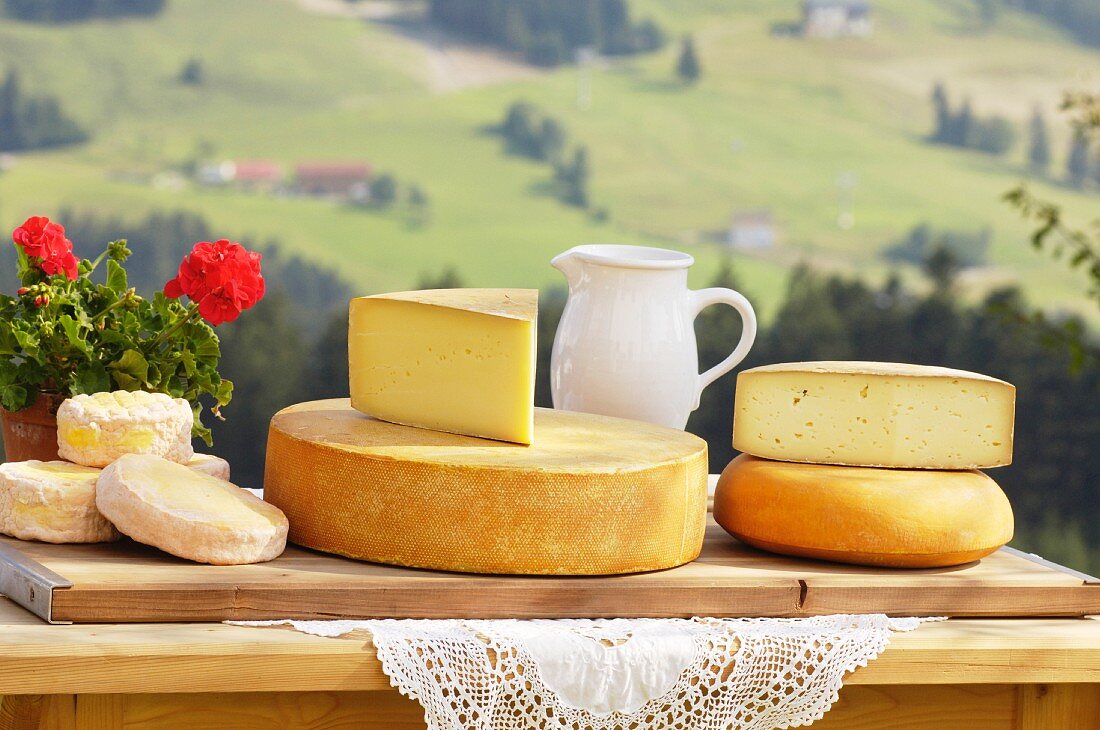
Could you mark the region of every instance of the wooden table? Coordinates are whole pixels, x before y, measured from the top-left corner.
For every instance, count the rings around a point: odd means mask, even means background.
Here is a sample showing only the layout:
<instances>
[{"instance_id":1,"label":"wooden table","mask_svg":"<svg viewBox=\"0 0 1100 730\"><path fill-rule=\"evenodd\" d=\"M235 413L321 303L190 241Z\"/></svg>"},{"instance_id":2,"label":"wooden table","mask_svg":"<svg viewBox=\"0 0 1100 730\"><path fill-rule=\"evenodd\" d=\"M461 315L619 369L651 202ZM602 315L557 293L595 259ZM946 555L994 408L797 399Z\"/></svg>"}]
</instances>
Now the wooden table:
<instances>
[{"instance_id":1,"label":"wooden table","mask_svg":"<svg viewBox=\"0 0 1100 730\"><path fill-rule=\"evenodd\" d=\"M53 730L247 729L423 728L419 705L398 695L384 675L368 635L329 640L282 629L236 627L218 624L137 624L52 626L0 597L0 730L42 728ZM1080 730L1100 728L1100 619L956 619L895 636L889 648L874 662L850 675L835 707L814 730L1009 730Z\"/></svg>"}]
</instances>

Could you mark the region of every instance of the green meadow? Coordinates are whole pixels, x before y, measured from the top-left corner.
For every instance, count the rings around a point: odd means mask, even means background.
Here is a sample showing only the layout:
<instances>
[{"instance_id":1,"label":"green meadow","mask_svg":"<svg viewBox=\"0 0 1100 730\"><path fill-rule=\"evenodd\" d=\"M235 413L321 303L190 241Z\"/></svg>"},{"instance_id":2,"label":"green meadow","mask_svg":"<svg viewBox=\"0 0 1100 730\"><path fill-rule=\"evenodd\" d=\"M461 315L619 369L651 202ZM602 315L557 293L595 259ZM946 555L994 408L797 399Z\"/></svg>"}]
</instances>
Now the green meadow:
<instances>
[{"instance_id":1,"label":"green meadow","mask_svg":"<svg viewBox=\"0 0 1100 730\"><path fill-rule=\"evenodd\" d=\"M0 69L16 67L28 89L55 95L93 136L87 145L20 156L0 180L0 224L10 229L27 215L73 207L137 218L155 208L199 211L227 235L270 240L338 269L362 293L410 286L420 274L454 266L470 285L544 286L561 280L547 260L578 242L618 242L677 247L697 256L692 284L704 286L728 252L721 242L733 211L770 208L779 226L779 247L733 260L746 293L767 317L783 293L788 268L800 262L880 280L891 271L879 254L915 224L926 221L938 228L993 229L989 266L966 273L961 281L972 298L994 286L1019 282L1035 303L1100 319L1084 302L1084 280L1027 245L1028 229L999 197L1025 177L1026 122L1035 104L1044 108L1053 133L1054 174L1060 178L1070 130L1055 112L1062 90L1096 85L1100 53L1074 45L1064 34L1030 16L1008 11L984 28L966 0L874 0L876 32L867 40L815 41L774 35L772 27L798 18L798 2L783 0L637 0L632 6L639 17L653 16L674 36L694 34L704 71L699 84L683 87L672 74L677 44L650 56L542 72L485 52L464 66L463 46L439 46L423 28L390 19L368 21L321 12L333 3L280 0L174 0L159 18L56 26L0 21ZM179 189L152 184L158 174L204 156L211 159L362 160L424 188L431 202L427 222L417 223L402 211L365 211L314 199L273 197L186 185ZM501 140L488 131L513 101L533 102L566 124L571 144L585 144L590 152L592 205L610 212L603 223L547 194L548 167L503 153ZM931 124L930 89L942 79L956 102L969 95L978 114L1003 113L1021 128L1016 148L1003 158L925 143ZM1100 216L1100 194L1037 180L1035 191L1058 200L1082 224ZM853 228L837 227L840 176L852 178ZM206 81L196 88L176 83L179 68L191 57L202 62ZM591 106L578 109L577 88L584 73L591 84ZM904 268L903 276L920 286L919 272Z\"/></svg>"}]
</instances>

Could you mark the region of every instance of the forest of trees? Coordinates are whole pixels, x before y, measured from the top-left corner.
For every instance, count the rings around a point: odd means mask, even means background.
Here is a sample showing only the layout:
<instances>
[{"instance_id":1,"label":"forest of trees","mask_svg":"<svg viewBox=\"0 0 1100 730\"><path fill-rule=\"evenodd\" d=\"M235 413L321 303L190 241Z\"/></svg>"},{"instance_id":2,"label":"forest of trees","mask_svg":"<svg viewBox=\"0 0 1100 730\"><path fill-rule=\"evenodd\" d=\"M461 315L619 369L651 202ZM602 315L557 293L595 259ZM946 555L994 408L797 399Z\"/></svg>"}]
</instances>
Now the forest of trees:
<instances>
[{"instance_id":1,"label":"forest of trees","mask_svg":"<svg viewBox=\"0 0 1100 730\"><path fill-rule=\"evenodd\" d=\"M5 14L21 20L37 22L75 22L98 18L111 18L131 16L147 16L159 14L165 7L167 0L2 0L2 8Z\"/></svg>"},{"instance_id":2,"label":"forest of trees","mask_svg":"<svg viewBox=\"0 0 1100 730\"><path fill-rule=\"evenodd\" d=\"M921 265L928 261L937 249L943 249L949 252L959 267L973 267L985 264L987 252L992 238L992 231L988 228L972 231L948 229L935 230L928 222L915 225L898 243L886 249L884 255L889 260L904 263Z\"/></svg>"},{"instance_id":3,"label":"forest of trees","mask_svg":"<svg viewBox=\"0 0 1100 730\"><path fill-rule=\"evenodd\" d=\"M88 135L79 125L65 114L56 98L51 96L33 96L24 92L19 74L14 70L9 70L0 89L0 152L10 152L55 147L84 142Z\"/></svg>"},{"instance_id":4,"label":"forest of trees","mask_svg":"<svg viewBox=\"0 0 1100 730\"><path fill-rule=\"evenodd\" d=\"M572 61L577 48L590 48L607 55L623 55L653 51L663 46L666 40L663 30L652 20L634 22L631 18L627 0L570 0L566 3L547 0L430 0L429 19L442 27L523 55L532 64L551 67Z\"/></svg>"},{"instance_id":5,"label":"forest of trees","mask_svg":"<svg viewBox=\"0 0 1100 730\"><path fill-rule=\"evenodd\" d=\"M1005 6L1018 8L1041 16L1053 22L1066 30L1082 43L1094 46L1100 46L1100 4L1094 0L1000 0Z\"/></svg>"},{"instance_id":6,"label":"forest of trees","mask_svg":"<svg viewBox=\"0 0 1100 730\"><path fill-rule=\"evenodd\" d=\"M506 152L549 163L555 172L551 187L558 198L567 204L581 208L588 208L590 203L589 190L590 167L587 148L581 144L568 153L568 135L562 124L534 105L524 102L516 102L509 107L502 122L497 130L504 140Z\"/></svg>"},{"instance_id":7,"label":"forest of trees","mask_svg":"<svg viewBox=\"0 0 1100 730\"><path fill-rule=\"evenodd\" d=\"M934 87L932 96L935 118L935 125L928 141L964 148L973 149L995 155L1002 155L1011 150L1016 141L1016 130L1011 121L1004 117L995 115L984 117L975 114L969 99L965 99L957 109L952 107L945 86L941 82Z\"/></svg>"}]
</instances>

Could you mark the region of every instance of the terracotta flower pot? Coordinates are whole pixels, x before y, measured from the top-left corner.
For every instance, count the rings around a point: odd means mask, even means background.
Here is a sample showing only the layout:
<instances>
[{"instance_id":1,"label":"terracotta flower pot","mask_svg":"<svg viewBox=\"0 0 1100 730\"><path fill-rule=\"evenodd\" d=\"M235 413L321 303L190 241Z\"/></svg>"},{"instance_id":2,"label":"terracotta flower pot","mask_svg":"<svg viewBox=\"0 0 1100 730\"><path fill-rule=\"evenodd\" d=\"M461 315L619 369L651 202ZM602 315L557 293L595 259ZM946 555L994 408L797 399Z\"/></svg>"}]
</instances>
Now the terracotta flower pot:
<instances>
[{"instance_id":1,"label":"terracotta flower pot","mask_svg":"<svg viewBox=\"0 0 1100 730\"><path fill-rule=\"evenodd\" d=\"M58 459L57 429L56 413L65 396L58 394L41 393L32 405L20 411L10 412L0 408L5 459L10 462L36 459L46 461Z\"/></svg>"}]
</instances>

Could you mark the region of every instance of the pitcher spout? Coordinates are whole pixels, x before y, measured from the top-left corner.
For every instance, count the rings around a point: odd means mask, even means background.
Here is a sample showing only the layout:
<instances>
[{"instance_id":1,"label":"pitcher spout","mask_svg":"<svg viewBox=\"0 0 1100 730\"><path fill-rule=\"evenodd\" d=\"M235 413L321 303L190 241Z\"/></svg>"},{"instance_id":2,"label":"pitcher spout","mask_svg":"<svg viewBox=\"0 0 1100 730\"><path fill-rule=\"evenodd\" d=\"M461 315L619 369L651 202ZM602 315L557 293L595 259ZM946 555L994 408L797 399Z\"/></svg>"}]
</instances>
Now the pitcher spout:
<instances>
[{"instance_id":1,"label":"pitcher spout","mask_svg":"<svg viewBox=\"0 0 1100 730\"><path fill-rule=\"evenodd\" d=\"M576 247L554 257L550 262L552 266L562 272L571 288L576 284L580 277L581 271L581 263L578 257Z\"/></svg>"}]
</instances>

